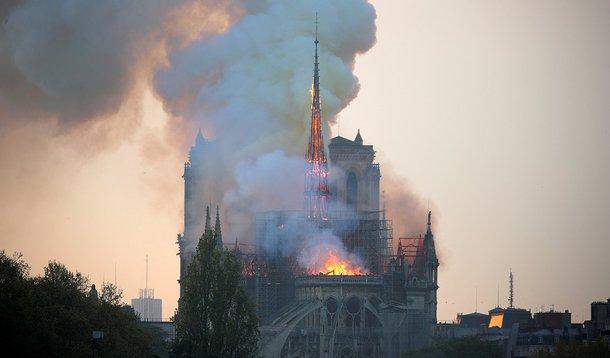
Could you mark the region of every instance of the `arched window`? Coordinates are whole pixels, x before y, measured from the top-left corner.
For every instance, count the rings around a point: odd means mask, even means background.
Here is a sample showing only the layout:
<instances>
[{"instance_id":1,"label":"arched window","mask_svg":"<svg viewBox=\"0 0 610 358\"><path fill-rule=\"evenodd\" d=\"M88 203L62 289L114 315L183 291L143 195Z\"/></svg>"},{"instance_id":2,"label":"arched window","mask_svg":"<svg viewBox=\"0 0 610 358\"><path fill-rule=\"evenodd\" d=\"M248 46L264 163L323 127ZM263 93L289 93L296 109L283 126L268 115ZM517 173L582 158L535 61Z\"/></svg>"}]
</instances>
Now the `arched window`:
<instances>
[{"instance_id":1,"label":"arched window","mask_svg":"<svg viewBox=\"0 0 610 358\"><path fill-rule=\"evenodd\" d=\"M352 209L357 209L358 197L358 184L356 176L354 172L349 172L347 179L346 202L347 206L354 208Z\"/></svg>"}]
</instances>

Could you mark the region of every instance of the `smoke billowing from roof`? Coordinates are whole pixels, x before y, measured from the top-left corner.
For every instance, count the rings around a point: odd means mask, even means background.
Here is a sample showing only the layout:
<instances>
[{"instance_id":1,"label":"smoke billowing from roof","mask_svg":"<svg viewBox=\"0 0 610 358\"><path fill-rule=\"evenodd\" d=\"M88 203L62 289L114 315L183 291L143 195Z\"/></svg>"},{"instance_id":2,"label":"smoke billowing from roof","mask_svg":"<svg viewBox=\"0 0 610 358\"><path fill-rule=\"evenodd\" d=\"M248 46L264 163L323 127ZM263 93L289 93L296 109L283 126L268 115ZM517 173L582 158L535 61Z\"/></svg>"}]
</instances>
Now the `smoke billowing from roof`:
<instances>
[{"instance_id":1,"label":"smoke billowing from roof","mask_svg":"<svg viewBox=\"0 0 610 358\"><path fill-rule=\"evenodd\" d=\"M219 188L208 198L209 204L222 207L227 238L247 239L251 228L247 223L252 212L271 209L302 209L303 158L309 129L315 12L319 13L319 26L322 109L325 139L329 140L329 124L358 94L359 84L353 73L355 57L371 48L375 41L375 9L366 1L265 1L150 0L144 1L69 1L8 0L0 4L0 119L2 159L8 171L23 173L6 182L2 189L14 194L45 191L36 184L44 177L50 193L67 184L62 173L77 171L81 159L111 149L115 150L128 140L139 147L143 158L151 163L165 161L155 168L174 168L166 162L185 157L182 151L190 146L199 127L216 142L214 167L210 175ZM171 121L155 132L143 126L143 95L146 91L161 99ZM168 190L168 179L156 174L159 190ZM10 156L15 152L21 153L21 157Z\"/></svg>"},{"instance_id":2,"label":"smoke billowing from roof","mask_svg":"<svg viewBox=\"0 0 610 358\"><path fill-rule=\"evenodd\" d=\"M216 193L208 193L207 202L221 206L227 214L223 216L231 235L248 240L252 230L248 223L254 211L277 209L302 209L304 157L309 130L311 97L310 90L312 79L315 22L315 12L319 13L320 23L318 35L320 42L322 114L327 140L329 124L357 96L359 84L352 71L356 55L367 51L375 41L375 10L365 1L258 1L243 3L244 14L225 32L199 40L170 56L170 65L155 76L155 84L168 109L175 118L186 119L191 133L196 133L197 127L201 127L205 135L215 141L212 164L205 171L209 179L220 184Z\"/></svg>"}]
</instances>

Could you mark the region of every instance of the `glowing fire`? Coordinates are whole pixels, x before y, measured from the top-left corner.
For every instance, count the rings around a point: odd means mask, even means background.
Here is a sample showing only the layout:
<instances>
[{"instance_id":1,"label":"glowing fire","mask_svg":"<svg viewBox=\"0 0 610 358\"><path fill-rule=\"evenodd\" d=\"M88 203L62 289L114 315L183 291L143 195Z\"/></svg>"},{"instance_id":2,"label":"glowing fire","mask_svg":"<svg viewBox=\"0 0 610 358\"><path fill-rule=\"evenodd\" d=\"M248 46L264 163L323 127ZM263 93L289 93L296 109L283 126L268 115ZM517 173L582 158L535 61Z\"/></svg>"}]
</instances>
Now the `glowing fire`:
<instances>
[{"instance_id":1,"label":"glowing fire","mask_svg":"<svg viewBox=\"0 0 610 358\"><path fill-rule=\"evenodd\" d=\"M329 251L327 259L322 266L325 271L316 269L314 269L312 273L317 273L318 270L320 274L331 275L362 275L366 273L364 269L357 265L344 259L340 259L337 255Z\"/></svg>"}]
</instances>

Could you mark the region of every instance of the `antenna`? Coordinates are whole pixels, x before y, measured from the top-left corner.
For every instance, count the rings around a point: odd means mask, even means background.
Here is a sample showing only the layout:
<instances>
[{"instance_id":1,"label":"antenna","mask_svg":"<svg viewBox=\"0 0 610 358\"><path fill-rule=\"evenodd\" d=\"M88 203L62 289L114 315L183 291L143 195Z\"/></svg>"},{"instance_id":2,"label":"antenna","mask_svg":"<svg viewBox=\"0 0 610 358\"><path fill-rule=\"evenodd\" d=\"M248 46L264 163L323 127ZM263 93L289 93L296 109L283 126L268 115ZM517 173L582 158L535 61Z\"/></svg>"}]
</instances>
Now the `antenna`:
<instances>
[{"instance_id":1,"label":"antenna","mask_svg":"<svg viewBox=\"0 0 610 358\"><path fill-rule=\"evenodd\" d=\"M497 289L497 307L499 307L499 284L498 282Z\"/></svg>"},{"instance_id":2,"label":"antenna","mask_svg":"<svg viewBox=\"0 0 610 358\"><path fill-rule=\"evenodd\" d=\"M147 291L148 289L148 253L146 256L146 283L145 287Z\"/></svg>"},{"instance_id":3,"label":"antenna","mask_svg":"<svg viewBox=\"0 0 610 358\"><path fill-rule=\"evenodd\" d=\"M509 280L509 295L508 299L509 301L509 308L513 308L514 298L514 286L512 269L510 269Z\"/></svg>"}]
</instances>

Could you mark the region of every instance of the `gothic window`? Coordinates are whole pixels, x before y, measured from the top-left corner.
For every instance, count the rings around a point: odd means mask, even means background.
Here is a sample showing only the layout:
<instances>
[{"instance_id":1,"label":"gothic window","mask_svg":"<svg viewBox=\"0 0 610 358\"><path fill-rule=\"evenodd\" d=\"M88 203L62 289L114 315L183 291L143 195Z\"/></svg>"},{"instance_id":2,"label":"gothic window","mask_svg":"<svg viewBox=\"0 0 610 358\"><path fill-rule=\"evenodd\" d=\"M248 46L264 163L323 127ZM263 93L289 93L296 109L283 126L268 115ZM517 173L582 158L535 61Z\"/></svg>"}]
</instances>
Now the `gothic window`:
<instances>
[{"instance_id":1,"label":"gothic window","mask_svg":"<svg viewBox=\"0 0 610 358\"><path fill-rule=\"evenodd\" d=\"M346 202L347 206L354 208L352 209L357 209L358 195L358 184L356 176L354 172L349 172L347 179Z\"/></svg>"}]
</instances>

